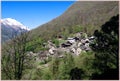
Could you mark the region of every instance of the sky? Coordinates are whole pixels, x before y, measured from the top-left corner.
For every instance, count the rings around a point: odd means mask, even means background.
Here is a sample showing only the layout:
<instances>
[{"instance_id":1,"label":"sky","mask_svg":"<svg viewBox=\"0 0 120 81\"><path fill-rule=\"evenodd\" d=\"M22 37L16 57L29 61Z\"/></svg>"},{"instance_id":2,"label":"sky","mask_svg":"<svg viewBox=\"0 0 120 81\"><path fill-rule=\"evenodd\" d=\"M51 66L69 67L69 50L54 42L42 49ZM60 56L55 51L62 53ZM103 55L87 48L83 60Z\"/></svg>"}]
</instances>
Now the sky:
<instances>
[{"instance_id":1,"label":"sky","mask_svg":"<svg viewBox=\"0 0 120 81\"><path fill-rule=\"evenodd\" d=\"M67 10L75 1L3 1L1 2L2 8L1 6L2 12L2 19L7 18L12 18L20 22L26 26L31 29L33 29L41 25L46 23L55 18L59 16Z\"/></svg>"}]
</instances>

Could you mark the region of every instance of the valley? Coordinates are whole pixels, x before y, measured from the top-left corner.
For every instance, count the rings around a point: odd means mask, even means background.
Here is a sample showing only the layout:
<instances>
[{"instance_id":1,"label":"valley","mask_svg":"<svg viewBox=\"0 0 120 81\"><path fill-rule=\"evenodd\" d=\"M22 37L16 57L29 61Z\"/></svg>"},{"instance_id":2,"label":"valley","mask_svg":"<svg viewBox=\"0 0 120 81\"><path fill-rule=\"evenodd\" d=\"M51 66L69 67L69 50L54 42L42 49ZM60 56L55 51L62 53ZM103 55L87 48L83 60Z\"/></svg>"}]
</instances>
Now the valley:
<instances>
[{"instance_id":1,"label":"valley","mask_svg":"<svg viewBox=\"0 0 120 81\"><path fill-rule=\"evenodd\" d=\"M119 8L118 1L92 1L77 1L72 5L61 15L47 23L40 26L32 30L30 30L25 26L19 22L13 19L5 19L6 22L2 22L2 42L4 42L2 45L2 49L1 66L2 80L118 80L119 78L119 11L118 13ZM13 21L17 23L15 23L11 22Z\"/></svg>"}]
</instances>

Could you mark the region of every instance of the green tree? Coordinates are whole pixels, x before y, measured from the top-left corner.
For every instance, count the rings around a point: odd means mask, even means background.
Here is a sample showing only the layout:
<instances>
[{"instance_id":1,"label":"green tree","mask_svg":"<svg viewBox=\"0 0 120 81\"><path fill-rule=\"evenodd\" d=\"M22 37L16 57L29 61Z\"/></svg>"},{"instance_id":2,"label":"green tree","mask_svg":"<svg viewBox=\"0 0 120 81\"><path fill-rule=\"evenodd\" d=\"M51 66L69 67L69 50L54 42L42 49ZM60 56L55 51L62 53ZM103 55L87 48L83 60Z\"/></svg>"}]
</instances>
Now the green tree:
<instances>
[{"instance_id":1,"label":"green tree","mask_svg":"<svg viewBox=\"0 0 120 81\"><path fill-rule=\"evenodd\" d=\"M118 57L119 51L119 15L115 16L113 16L110 20L103 25L102 26L100 31L96 30L94 33L94 35L96 38L95 42L96 43L92 44L92 48L95 53L95 55L94 68L100 71L102 76L103 74L104 76L103 78L103 76L96 78L98 76L94 76L93 80L94 79L118 79L119 75L118 77L119 71L119 55ZM115 74L112 73L112 72L113 70L117 72ZM112 75L107 74L109 73ZM116 75L116 76L114 75L117 74ZM114 76L116 77L112 77Z\"/></svg>"},{"instance_id":2,"label":"green tree","mask_svg":"<svg viewBox=\"0 0 120 81\"><path fill-rule=\"evenodd\" d=\"M83 31L84 27L79 25L77 25L73 27L73 32L76 33Z\"/></svg>"},{"instance_id":3,"label":"green tree","mask_svg":"<svg viewBox=\"0 0 120 81\"><path fill-rule=\"evenodd\" d=\"M2 66L2 71L1 69L2 73L2 78L5 79L14 79L19 80L21 79L26 68L33 67L30 65L33 65L29 63L32 58L30 57L32 56L27 55L26 50L26 44L29 38L26 37L28 37L28 33L21 33L21 35L16 37L13 37L15 38L5 44L2 48L2 58L1 62Z\"/></svg>"},{"instance_id":4,"label":"green tree","mask_svg":"<svg viewBox=\"0 0 120 81\"><path fill-rule=\"evenodd\" d=\"M83 72L83 70L76 67L74 68L70 71L70 79L73 80L81 80Z\"/></svg>"},{"instance_id":5,"label":"green tree","mask_svg":"<svg viewBox=\"0 0 120 81\"><path fill-rule=\"evenodd\" d=\"M52 61L50 65L50 68L49 68L52 74L52 79L58 79L58 71L59 65L59 61L58 57L54 57L53 56Z\"/></svg>"},{"instance_id":6,"label":"green tree","mask_svg":"<svg viewBox=\"0 0 120 81\"><path fill-rule=\"evenodd\" d=\"M58 39L53 39L52 41L58 48L59 44L60 44Z\"/></svg>"},{"instance_id":7,"label":"green tree","mask_svg":"<svg viewBox=\"0 0 120 81\"><path fill-rule=\"evenodd\" d=\"M65 54L65 56L61 61L60 65L59 66L59 79L66 79L66 80L70 79L70 72L75 66L74 59L72 55L70 54Z\"/></svg>"}]
</instances>

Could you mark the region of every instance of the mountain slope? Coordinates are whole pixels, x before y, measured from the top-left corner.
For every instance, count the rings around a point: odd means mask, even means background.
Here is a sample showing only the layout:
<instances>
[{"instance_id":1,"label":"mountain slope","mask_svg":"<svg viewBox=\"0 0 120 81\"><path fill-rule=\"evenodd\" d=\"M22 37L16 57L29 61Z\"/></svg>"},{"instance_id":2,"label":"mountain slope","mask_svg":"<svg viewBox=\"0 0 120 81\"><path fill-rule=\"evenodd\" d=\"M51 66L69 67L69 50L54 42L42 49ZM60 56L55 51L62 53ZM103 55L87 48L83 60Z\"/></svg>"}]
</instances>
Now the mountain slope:
<instances>
[{"instance_id":1,"label":"mountain slope","mask_svg":"<svg viewBox=\"0 0 120 81\"><path fill-rule=\"evenodd\" d=\"M60 16L47 23L42 25L35 29L30 32L32 32L32 36L37 36L35 37L39 36L46 37L50 38L51 36L56 35L59 33L62 28L70 28L77 25L80 25L87 29L87 32L85 33L92 34L95 29L97 29L103 24L107 21L113 16L118 14L120 12L118 12L119 10L118 1L78 1L76 2L65 12Z\"/></svg>"},{"instance_id":2,"label":"mountain slope","mask_svg":"<svg viewBox=\"0 0 120 81\"><path fill-rule=\"evenodd\" d=\"M1 22L1 29L2 35L1 33L2 41L3 42L4 42L10 39L14 36L16 36L20 34L22 32L26 32L30 30L25 26L19 22L14 19L10 18L4 18L6 19L2 19Z\"/></svg>"}]
</instances>

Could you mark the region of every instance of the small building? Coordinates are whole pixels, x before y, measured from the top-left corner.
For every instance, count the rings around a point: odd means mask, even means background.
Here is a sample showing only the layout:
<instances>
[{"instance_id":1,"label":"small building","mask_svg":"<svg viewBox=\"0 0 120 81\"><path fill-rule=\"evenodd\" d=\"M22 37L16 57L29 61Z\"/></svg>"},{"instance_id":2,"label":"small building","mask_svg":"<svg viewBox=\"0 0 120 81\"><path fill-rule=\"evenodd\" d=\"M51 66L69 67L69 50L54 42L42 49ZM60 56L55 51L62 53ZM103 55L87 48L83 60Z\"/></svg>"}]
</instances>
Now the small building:
<instances>
[{"instance_id":1,"label":"small building","mask_svg":"<svg viewBox=\"0 0 120 81\"><path fill-rule=\"evenodd\" d=\"M85 47L88 48L89 47L89 43L85 43Z\"/></svg>"},{"instance_id":2,"label":"small building","mask_svg":"<svg viewBox=\"0 0 120 81\"><path fill-rule=\"evenodd\" d=\"M95 36L91 36L90 38L89 36L89 40L94 40L95 38Z\"/></svg>"},{"instance_id":3,"label":"small building","mask_svg":"<svg viewBox=\"0 0 120 81\"><path fill-rule=\"evenodd\" d=\"M76 55L78 55L83 51L79 48L77 48L76 53Z\"/></svg>"},{"instance_id":4,"label":"small building","mask_svg":"<svg viewBox=\"0 0 120 81\"><path fill-rule=\"evenodd\" d=\"M82 38L81 43L85 43L85 40L83 39Z\"/></svg>"},{"instance_id":5,"label":"small building","mask_svg":"<svg viewBox=\"0 0 120 81\"><path fill-rule=\"evenodd\" d=\"M69 50L73 53L77 52L76 51L76 49L75 48L71 48L71 50Z\"/></svg>"},{"instance_id":6,"label":"small building","mask_svg":"<svg viewBox=\"0 0 120 81\"><path fill-rule=\"evenodd\" d=\"M78 37L75 37L73 38L76 42L80 40Z\"/></svg>"},{"instance_id":7,"label":"small building","mask_svg":"<svg viewBox=\"0 0 120 81\"><path fill-rule=\"evenodd\" d=\"M85 43L89 43L91 41L89 39L85 39Z\"/></svg>"},{"instance_id":8,"label":"small building","mask_svg":"<svg viewBox=\"0 0 120 81\"><path fill-rule=\"evenodd\" d=\"M49 50L49 52L52 56L55 52L57 50L53 47L52 46Z\"/></svg>"},{"instance_id":9,"label":"small building","mask_svg":"<svg viewBox=\"0 0 120 81\"><path fill-rule=\"evenodd\" d=\"M75 39L73 38L68 38L67 41L71 43L75 43Z\"/></svg>"},{"instance_id":10,"label":"small building","mask_svg":"<svg viewBox=\"0 0 120 81\"><path fill-rule=\"evenodd\" d=\"M77 46L80 47L82 44L80 41Z\"/></svg>"},{"instance_id":11,"label":"small building","mask_svg":"<svg viewBox=\"0 0 120 81\"><path fill-rule=\"evenodd\" d=\"M63 48L69 47L73 44L70 43L65 43L61 44L61 47L65 47Z\"/></svg>"}]
</instances>

